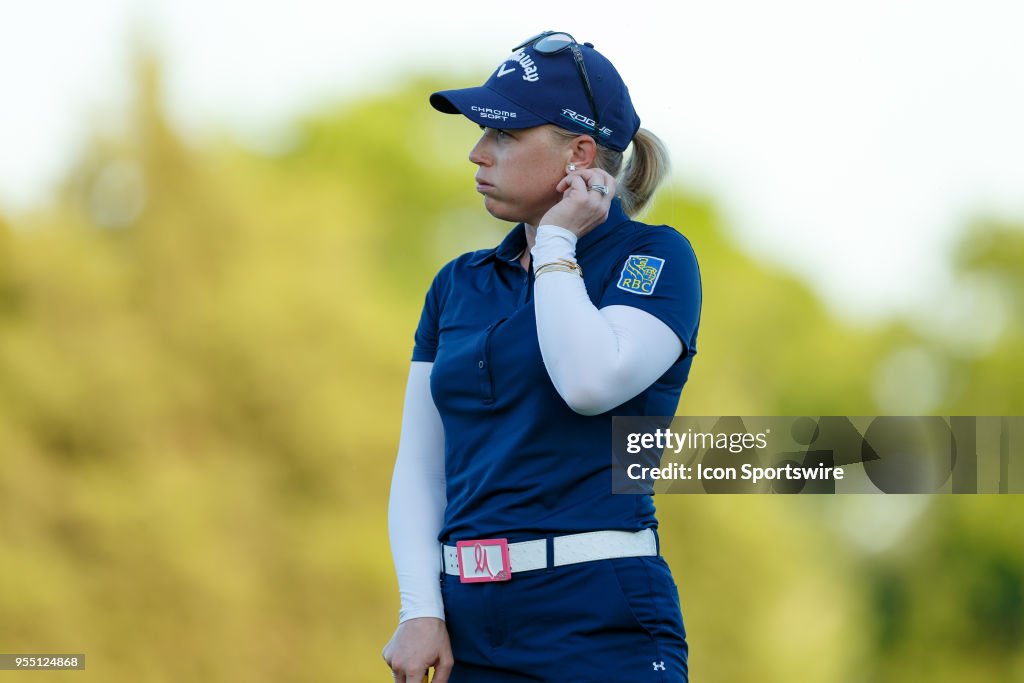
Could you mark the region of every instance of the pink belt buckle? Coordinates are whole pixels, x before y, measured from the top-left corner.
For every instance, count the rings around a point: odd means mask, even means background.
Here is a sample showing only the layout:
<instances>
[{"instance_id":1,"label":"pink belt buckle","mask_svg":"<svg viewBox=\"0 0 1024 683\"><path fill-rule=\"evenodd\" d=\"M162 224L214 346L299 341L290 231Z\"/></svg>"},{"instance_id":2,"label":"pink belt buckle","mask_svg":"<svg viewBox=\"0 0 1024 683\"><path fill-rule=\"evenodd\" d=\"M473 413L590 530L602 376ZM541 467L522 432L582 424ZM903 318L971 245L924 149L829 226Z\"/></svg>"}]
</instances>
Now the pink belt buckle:
<instances>
[{"instance_id":1,"label":"pink belt buckle","mask_svg":"<svg viewBox=\"0 0 1024 683\"><path fill-rule=\"evenodd\" d=\"M511 577L508 544L507 539L503 538L460 541L456 543L460 583L509 581Z\"/></svg>"}]
</instances>

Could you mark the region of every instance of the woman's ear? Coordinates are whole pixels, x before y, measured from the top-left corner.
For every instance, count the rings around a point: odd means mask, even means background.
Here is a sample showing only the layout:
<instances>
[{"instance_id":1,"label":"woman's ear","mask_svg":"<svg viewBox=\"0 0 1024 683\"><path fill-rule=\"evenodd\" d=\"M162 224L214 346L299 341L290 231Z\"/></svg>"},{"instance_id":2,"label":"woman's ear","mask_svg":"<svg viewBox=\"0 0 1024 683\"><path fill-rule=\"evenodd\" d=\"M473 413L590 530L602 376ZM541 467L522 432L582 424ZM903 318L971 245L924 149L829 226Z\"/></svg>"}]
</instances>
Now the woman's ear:
<instances>
[{"instance_id":1,"label":"woman's ear","mask_svg":"<svg viewBox=\"0 0 1024 683\"><path fill-rule=\"evenodd\" d=\"M591 168L595 166L597 155L597 146L593 138L588 135L579 135L571 142L570 149L571 154L568 163L572 163L578 168Z\"/></svg>"}]
</instances>

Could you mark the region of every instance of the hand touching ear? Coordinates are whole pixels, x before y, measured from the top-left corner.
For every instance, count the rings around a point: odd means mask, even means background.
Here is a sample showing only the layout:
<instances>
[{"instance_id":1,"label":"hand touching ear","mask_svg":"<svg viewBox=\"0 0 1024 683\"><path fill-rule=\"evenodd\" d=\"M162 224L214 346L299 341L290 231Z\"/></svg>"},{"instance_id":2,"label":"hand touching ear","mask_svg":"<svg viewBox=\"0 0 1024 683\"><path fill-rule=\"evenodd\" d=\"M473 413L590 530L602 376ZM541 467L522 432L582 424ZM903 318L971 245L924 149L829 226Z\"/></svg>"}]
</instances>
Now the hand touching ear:
<instances>
[{"instance_id":1,"label":"hand touching ear","mask_svg":"<svg viewBox=\"0 0 1024 683\"><path fill-rule=\"evenodd\" d=\"M569 170L566 175L556 186L556 190L562 193L562 199L556 204L542 217L540 224L554 225L568 229L580 237L606 220L616 188L615 179L608 173L598 168ZM606 187L606 193L595 188Z\"/></svg>"}]
</instances>

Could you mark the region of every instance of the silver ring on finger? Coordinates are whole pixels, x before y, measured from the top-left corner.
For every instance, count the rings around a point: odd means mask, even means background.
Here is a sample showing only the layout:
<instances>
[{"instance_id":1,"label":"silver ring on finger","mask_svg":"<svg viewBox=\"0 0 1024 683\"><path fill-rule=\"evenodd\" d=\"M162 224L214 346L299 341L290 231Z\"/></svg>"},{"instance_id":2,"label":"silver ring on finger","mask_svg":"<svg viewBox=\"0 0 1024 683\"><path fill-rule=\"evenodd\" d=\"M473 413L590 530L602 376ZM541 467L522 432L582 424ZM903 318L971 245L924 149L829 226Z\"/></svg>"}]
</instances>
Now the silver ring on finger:
<instances>
[{"instance_id":1,"label":"silver ring on finger","mask_svg":"<svg viewBox=\"0 0 1024 683\"><path fill-rule=\"evenodd\" d=\"M609 188L605 185L599 184L593 184L589 186L589 190L601 192L602 196L607 196L609 192Z\"/></svg>"}]
</instances>

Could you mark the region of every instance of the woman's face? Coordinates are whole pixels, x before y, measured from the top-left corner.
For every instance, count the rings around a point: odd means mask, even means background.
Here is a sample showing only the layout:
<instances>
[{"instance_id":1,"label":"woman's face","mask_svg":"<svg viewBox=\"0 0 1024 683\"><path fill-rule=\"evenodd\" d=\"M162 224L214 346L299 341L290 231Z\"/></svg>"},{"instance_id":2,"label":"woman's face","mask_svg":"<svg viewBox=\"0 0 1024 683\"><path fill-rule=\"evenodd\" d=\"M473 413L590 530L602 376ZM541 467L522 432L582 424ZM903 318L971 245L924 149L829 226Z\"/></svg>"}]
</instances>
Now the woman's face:
<instances>
[{"instance_id":1,"label":"woman's face","mask_svg":"<svg viewBox=\"0 0 1024 683\"><path fill-rule=\"evenodd\" d=\"M479 167L475 177L477 181L477 191L484 195L484 204L489 213L500 219L515 222L523 222L536 226L541 217L562 197L554 188L567 173L566 166L574 157L573 147L543 126L505 131L492 128L483 128L483 134L469 154L469 160Z\"/></svg>"}]
</instances>

